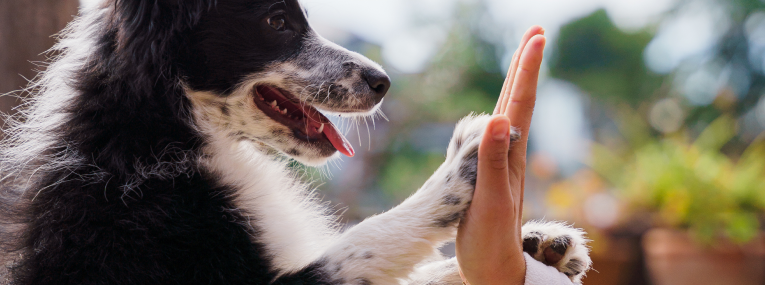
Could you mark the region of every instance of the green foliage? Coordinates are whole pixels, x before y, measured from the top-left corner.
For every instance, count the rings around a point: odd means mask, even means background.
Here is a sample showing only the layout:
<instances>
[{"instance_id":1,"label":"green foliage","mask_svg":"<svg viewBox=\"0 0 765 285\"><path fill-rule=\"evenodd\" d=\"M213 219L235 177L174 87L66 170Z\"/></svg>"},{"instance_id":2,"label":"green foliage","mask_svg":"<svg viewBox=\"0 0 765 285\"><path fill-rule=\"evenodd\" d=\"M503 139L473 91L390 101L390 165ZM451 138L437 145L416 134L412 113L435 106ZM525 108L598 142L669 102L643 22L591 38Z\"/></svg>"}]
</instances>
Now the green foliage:
<instances>
[{"instance_id":1,"label":"green foliage","mask_svg":"<svg viewBox=\"0 0 765 285\"><path fill-rule=\"evenodd\" d=\"M738 242L744 242L752 238L759 230L765 207L765 143L762 138L750 144L741 140L738 136L736 117L754 106L761 96L762 75L750 69L744 70L751 75L752 82L748 94L738 94L727 107L724 100L708 106L695 106L684 103L685 125L680 131L661 137L646 121L651 102L655 102L660 97L681 95L682 89L671 87L677 70L667 76L652 74L643 63L643 51L652 38L650 32L624 33L614 26L603 10L564 26L556 43L556 57L552 60L551 75L572 82L592 96L597 107L616 108L616 112L610 116L622 137L602 144L593 144L591 166L619 189L618 194L633 210L653 213L655 225L690 229L703 241L710 242L722 235ZM746 66L746 38L742 36L743 24L748 15L764 8L765 4L756 0L732 0L719 3L733 22L730 30L708 56L718 61ZM678 2L679 8L691 2Z\"/></svg>"},{"instance_id":2,"label":"green foliage","mask_svg":"<svg viewBox=\"0 0 765 285\"><path fill-rule=\"evenodd\" d=\"M615 102L627 102L633 104L639 103L649 98L661 83L661 77L651 73L647 70L643 62L643 51L652 38L651 34L643 31L632 34L626 33L614 26L604 10L600 10L588 16L573 22L561 28L560 36L556 43L556 53L552 62L551 75L572 82L595 97Z\"/></svg>"},{"instance_id":3,"label":"green foliage","mask_svg":"<svg viewBox=\"0 0 765 285\"><path fill-rule=\"evenodd\" d=\"M426 121L455 122L471 112L492 112L504 80L504 76L497 70L490 70L485 66L487 61L495 65L497 60L492 44L482 41L469 27L469 23L461 22L454 26L443 48L433 60L432 64L421 74L409 75L396 78L396 86L391 97L405 102L410 106L418 110L410 120L419 122Z\"/></svg>"},{"instance_id":4,"label":"green foliage","mask_svg":"<svg viewBox=\"0 0 765 285\"><path fill-rule=\"evenodd\" d=\"M765 143L760 141L749 146L736 162L719 150L735 135L735 121L727 116L721 116L710 124L692 144L685 137L669 137L648 141L633 150L617 153L598 145L593 153L593 167L620 189L622 198L637 210L656 213L656 224L666 226L688 228L703 241L711 242L721 234L742 243L754 238L760 227L758 216L765 211L765 168Z\"/></svg>"},{"instance_id":5,"label":"green foliage","mask_svg":"<svg viewBox=\"0 0 765 285\"><path fill-rule=\"evenodd\" d=\"M443 154L439 153L426 153L418 152L409 147L405 147L389 160L383 168L380 174L380 186L385 194L397 201L402 201L412 193L430 177L444 160Z\"/></svg>"},{"instance_id":6,"label":"green foliage","mask_svg":"<svg viewBox=\"0 0 765 285\"><path fill-rule=\"evenodd\" d=\"M470 29L470 18L459 18L442 49L434 59L432 64L421 74L407 75L396 77L394 88L389 96L408 112L405 120L398 118L392 122L393 137L403 140L389 146L385 153L380 156L379 175L375 185L396 201L403 200L424 183L444 160L444 152L425 152L410 147L411 143L403 138L411 138L410 133L426 122L436 123L440 122L452 124L472 112L492 112L497 100L505 77L497 69L491 70L485 64L496 64L497 59L493 46L477 37L475 32Z\"/></svg>"},{"instance_id":7,"label":"green foliage","mask_svg":"<svg viewBox=\"0 0 765 285\"><path fill-rule=\"evenodd\" d=\"M729 106L720 105L694 106L683 100L682 88L677 88L679 71L664 75L652 74L643 63L643 51L653 37L652 27L636 32L624 32L615 27L603 9L577 20L561 28L550 58L550 75L573 83L592 97L588 102L594 138L603 144L592 144L592 166L614 185L623 190L620 195L637 209L656 213L658 224L689 228L708 240L721 233L740 241L747 240L758 228L759 219L765 208L765 164L765 148L762 143L752 145L737 136L733 116L739 116L754 107L765 90L762 72L746 68L752 83L746 96L732 99ZM425 124L451 124L471 112L492 112L504 79L498 67L499 53L505 46L482 39L480 25L485 25L488 15L479 4L465 4L454 16L454 21L446 41L427 69L419 74L393 74L394 85L386 98L386 111L391 119L387 126L387 141L393 142L376 153L368 162L375 173L369 189L382 189L388 206L406 198L427 179L444 159L445 154L415 147L418 143L413 135ZM733 21L730 34L706 56L722 63L742 63L733 67L747 66L747 42L742 26L748 15L765 7L761 0L718 0ZM685 126L671 136L663 137L646 122L652 103L668 95L677 99L685 115ZM380 62L380 49L372 47L363 53ZM670 19L675 12L693 1L679 1L677 8L660 17ZM693 143L688 137L698 137ZM708 126L701 134L699 129Z\"/></svg>"}]
</instances>

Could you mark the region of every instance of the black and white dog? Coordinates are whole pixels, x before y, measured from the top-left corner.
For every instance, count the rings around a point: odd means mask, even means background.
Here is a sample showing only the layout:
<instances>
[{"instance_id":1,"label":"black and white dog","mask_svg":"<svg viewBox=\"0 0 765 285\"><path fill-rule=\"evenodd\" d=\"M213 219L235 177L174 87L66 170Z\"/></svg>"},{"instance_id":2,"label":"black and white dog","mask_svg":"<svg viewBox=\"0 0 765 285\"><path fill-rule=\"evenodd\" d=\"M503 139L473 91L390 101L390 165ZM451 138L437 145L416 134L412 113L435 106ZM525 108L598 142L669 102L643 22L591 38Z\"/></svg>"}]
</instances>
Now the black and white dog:
<instances>
[{"instance_id":1,"label":"black and white dog","mask_svg":"<svg viewBox=\"0 0 765 285\"><path fill-rule=\"evenodd\" d=\"M83 13L65 32L55 50L58 55L28 91L33 95L7 131L1 154L0 230L4 268L0 281L17 284L461 284L455 259L442 260L435 249L455 236L456 227L472 197L476 176L477 149L487 116L467 117L458 124L444 163L420 190L400 205L340 233L332 217L288 168L284 155L307 165L320 165L340 153L353 156L353 150L341 133L322 113L367 117L376 111L391 82L378 64L325 40L312 31L297 0L110 0ZM581 231L557 224L534 223L524 226L524 250L578 282L591 263Z\"/></svg>"}]
</instances>

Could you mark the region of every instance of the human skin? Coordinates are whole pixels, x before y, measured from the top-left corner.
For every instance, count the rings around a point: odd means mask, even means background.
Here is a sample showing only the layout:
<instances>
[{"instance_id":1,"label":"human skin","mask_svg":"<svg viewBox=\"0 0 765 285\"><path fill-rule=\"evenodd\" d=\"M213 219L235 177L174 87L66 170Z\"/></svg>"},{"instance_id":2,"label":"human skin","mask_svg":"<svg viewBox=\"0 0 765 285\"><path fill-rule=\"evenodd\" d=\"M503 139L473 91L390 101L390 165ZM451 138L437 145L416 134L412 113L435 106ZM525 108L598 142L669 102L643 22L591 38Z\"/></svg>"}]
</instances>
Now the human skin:
<instances>
[{"instance_id":1,"label":"human skin","mask_svg":"<svg viewBox=\"0 0 765 285\"><path fill-rule=\"evenodd\" d=\"M519 47L514 56L492 119L488 125L479 148L477 180L476 187L471 205L459 226L456 242L456 253L463 281L472 285L517 284L524 284L526 268L522 247L521 227L528 133L535 104L538 78L545 44L544 29L538 26L533 26L524 34ZM520 132L520 139L510 146L509 125Z\"/></svg>"}]
</instances>

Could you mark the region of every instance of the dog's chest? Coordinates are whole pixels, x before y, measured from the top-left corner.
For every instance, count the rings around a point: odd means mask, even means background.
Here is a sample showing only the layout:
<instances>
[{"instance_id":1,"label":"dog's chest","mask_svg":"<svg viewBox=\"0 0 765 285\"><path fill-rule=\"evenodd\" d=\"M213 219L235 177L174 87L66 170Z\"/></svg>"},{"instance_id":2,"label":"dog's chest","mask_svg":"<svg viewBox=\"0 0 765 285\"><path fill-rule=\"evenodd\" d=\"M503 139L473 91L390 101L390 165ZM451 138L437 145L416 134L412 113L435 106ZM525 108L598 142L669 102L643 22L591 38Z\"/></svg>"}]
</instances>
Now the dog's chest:
<instances>
[{"instance_id":1,"label":"dog's chest","mask_svg":"<svg viewBox=\"0 0 765 285\"><path fill-rule=\"evenodd\" d=\"M284 271L291 271L303 268L322 256L337 235L333 225L334 218L325 214L323 207L315 202L316 198L307 190L307 186L296 179L294 174L288 171L282 161L276 161L270 157L248 149L240 149L235 146L216 153L210 164L219 175L223 183L232 187L234 204L245 216L253 233L253 241L263 245L272 258L273 266Z\"/></svg>"}]
</instances>

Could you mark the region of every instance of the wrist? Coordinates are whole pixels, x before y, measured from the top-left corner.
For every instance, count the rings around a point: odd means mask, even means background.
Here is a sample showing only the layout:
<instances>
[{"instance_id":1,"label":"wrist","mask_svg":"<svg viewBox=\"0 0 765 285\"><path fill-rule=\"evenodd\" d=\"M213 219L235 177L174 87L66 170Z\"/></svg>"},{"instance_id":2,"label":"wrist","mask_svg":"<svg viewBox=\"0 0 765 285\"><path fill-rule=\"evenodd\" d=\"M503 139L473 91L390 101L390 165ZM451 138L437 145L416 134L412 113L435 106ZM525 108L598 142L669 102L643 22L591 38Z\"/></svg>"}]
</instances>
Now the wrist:
<instances>
[{"instance_id":1,"label":"wrist","mask_svg":"<svg viewBox=\"0 0 765 285\"><path fill-rule=\"evenodd\" d=\"M526 269L526 261L522 252L520 255L514 254L508 257L504 260L495 262L495 266L480 266L476 263L473 263L477 266L464 266L460 262L460 275L464 284L469 285L522 285L525 283ZM485 261L480 263L485 264Z\"/></svg>"}]
</instances>

